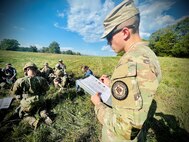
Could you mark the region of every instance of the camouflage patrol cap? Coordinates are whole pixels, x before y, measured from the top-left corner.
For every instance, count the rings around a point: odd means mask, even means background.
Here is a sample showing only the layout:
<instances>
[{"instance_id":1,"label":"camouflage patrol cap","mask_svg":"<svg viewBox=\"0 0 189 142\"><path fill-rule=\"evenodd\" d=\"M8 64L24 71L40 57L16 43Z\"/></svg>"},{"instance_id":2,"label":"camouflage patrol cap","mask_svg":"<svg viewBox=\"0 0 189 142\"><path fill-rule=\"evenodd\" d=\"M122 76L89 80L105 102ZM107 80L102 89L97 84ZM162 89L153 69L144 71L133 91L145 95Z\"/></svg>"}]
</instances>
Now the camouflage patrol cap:
<instances>
[{"instance_id":1,"label":"camouflage patrol cap","mask_svg":"<svg viewBox=\"0 0 189 142\"><path fill-rule=\"evenodd\" d=\"M119 25L133 17L138 14L139 14L139 10L135 7L133 0L124 0L124 1L114 8L109 15L107 15L104 21L104 30L105 28L103 35L102 34L101 38L104 38L110 33Z\"/></svg>"},{"instance_id":2,"label":"camouflage patrol cap","mask_svg":"<svg viewBox=\"0 0 189 142\"><path fill-rule=\"evenodd\" d=\"M59 62L63 62L63 60L61 59L59 59Z\"/></svg>"},{"instance_id":3,"label":"camouflage patrol cap","mask_svg":"<svg viewBox=\"0 0 189 142\"><path fill-rule=\"evenodd\" d=\"M26 63L23 69L24 70L25 70L29 67L31 67L37 69L37 67L34 63L30 62L29 62L27 63Z\"/></svg>"}]
</instances>

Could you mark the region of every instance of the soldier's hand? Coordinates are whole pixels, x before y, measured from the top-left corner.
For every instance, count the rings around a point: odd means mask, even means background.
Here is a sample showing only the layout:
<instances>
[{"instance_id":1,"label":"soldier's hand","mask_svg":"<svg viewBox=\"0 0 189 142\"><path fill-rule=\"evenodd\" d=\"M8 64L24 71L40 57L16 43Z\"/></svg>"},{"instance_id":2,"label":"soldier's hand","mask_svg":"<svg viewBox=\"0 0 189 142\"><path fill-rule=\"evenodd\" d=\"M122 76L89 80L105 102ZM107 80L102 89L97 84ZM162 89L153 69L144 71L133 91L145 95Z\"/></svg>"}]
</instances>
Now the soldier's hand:
<instances>
[{"instance_id":1,"label":"soldier's hand","mask_svg":"<svg viewBox=\"0 0 189 142\"><path fill-rule=\"evenodd\" d=\"M110 85L110 79L108 75L102 75L99 80L107 86L109 87Z\"/></svg>"},{"instance_id":2,"label":"soldier's hand","mask_svg":"<svg viewBox=\"0 0 189 142\"><path fill-rule=\"evenodd\" d=\"M100 97L100 93L98 93L96 94L91 96L91 100L94 105L96 105L100 104L101 100Z\"/></svg>"}]
</instances>

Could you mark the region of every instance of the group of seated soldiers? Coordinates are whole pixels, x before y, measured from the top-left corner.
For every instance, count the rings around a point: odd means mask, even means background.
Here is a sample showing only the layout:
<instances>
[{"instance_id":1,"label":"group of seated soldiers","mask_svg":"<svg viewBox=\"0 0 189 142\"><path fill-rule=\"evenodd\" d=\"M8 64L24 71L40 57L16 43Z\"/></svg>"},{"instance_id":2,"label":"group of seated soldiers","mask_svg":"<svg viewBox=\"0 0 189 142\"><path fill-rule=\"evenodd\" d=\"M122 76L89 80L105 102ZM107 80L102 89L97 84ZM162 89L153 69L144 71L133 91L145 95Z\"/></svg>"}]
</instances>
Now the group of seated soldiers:
<instances>
[{"instance_id":1,"label":"group of seated soldiers","mask_svg":"<svg viewBox=\"0 0 189 142\"><path fill-rule=\"evenodd\" d=\"M69 85L69 80L72 80L73 74L69 74L69 77L68 74L66 72L66 65L62 62L64 61L60 59L56 65L54 69L49 66L47 62L43 65L45 66L38 70L37 71L37 76L41 76L45 78L49 84L53 83L54 84L56 88L60 88L61 89L65 88L68 83ZM10 89L17 79L16 76L17 76L17 72L15 68L9 63L7 63L5 68L1 69L0 70L0 88L3 89ZM24 76L26 76L25 72L24 71Z\"/></svg>"},{"instance_id":2,"label":"group of seated soldiers","mask_svg":"<svg viewBox=\"0 0 189 142\"><path fill-rule=\"evenodd\" d=\"M45 123L49 125L53 123L47 112L46 108L47 108L44 97L45 97L46 93L50 88L50 83L54 84L55 87L64 88L66 84L68 81L68 76L66 72L66 67L63 62L62 60L59 60L58 64L56 65L54 71L50 66L49 68L48 63L45 63L43 68L39 70L37 66L34 63L30 62L26 63L23 69L24 73L24 77L22 77L18 79L16 79L16 69L12 67L10 63L5 65L7 66L3 69L1 69L1 77L0 75L1 81L1 85L2 83L7 84L9 84L9 88L2 88L5 89L10 89L10 92L13 97L19 102L19 106L16 108L16 112L20 118L22 118L23 122L29 123L32 127L37 128L38 125L41 120L44 120Z\"/></svg>"},{"instance_id":3,"label":"group of seated soldiers","mask_svg":"<svg viewBox=\"0 0 189 142\"><path fill-rule=\"evenodd\" d=\"M69 83L72 82L74 86L75 81L73 77L73 74L69 74L69 76L66 72L66 66L61 59L60 59L53 70L51 67L47 64L49 63L45 63L43 68L39 69L38 68L34 63L30 62L26 63L23 69L24 73L24 77L22 77L18 79L16 77L17 73L15 68L13 68L11 64L6 64L6 67L3 69L1 69L1 73L0 75L1 81L0 83L9 84L9 88L11 93L19 103L19 105L16 109L16 112L23 121L29 123L32 127L37 128L39 121L44 120L45 123L49 125L53 122L49 116L46 109L46 105L44 97L46 93L50 88L50 84L54 84L55 88L59 88L59 92L64 91L64 89L68 87ZM84 73L84 77L88 76L88 75L92 74L92 72L89 68L88 66L82 66L82 70Z\"/></svg>"},{"instance_id":4,"label":"group of seated soldiers","mask_svg":"<svg viewBox=\"0 0 189 142\"><path fill-rule=\"evenodd\" d=\"M45 78L48 82L49 84L53 82L56 88L60 88L60 90L64 88L65 88L68 83L68 74L66 72L66 66L61 59L60 59L56 65L54 69L54 70L50 67L49 67L48 63L45 63L43 68L40 70L41 76Z\"/></svg>"}]
</instances>

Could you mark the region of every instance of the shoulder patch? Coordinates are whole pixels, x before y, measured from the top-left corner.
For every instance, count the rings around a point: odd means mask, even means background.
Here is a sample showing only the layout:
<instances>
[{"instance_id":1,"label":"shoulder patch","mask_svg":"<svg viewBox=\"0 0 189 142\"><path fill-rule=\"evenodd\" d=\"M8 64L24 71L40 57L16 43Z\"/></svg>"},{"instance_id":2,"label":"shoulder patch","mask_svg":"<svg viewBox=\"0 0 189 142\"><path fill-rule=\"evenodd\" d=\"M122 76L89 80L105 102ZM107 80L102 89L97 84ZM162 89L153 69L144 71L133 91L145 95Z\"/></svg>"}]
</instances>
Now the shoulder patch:
<instances>
[{"instance_id":1,"label":"shoulder patch","mask_svg":"<svg viewBox=\"0 0 189 142\"><path fill-rule=\"evenodd\" d=\"M111 91L114 98L118 100L125 100L123 99L127 98L128 94L128 86L122 81L116 81L112 86L112 87Z\"/></svg>"}]
</instances>

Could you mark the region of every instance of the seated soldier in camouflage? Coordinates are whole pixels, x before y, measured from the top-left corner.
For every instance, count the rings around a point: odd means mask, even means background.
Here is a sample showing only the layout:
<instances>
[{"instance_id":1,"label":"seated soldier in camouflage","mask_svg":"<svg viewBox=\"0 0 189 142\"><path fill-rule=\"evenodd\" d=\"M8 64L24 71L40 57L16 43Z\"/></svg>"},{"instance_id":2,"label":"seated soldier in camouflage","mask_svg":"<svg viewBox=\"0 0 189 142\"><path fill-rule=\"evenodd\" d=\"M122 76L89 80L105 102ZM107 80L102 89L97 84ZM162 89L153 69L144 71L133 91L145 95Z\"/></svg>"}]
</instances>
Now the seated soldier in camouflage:
<instances>
[{"instance_id":1,"label":"seated soldier in camouflage","mask_svg":"<svg viewBox=\"0 0 189 142\"><path fill-rule=\"evenodd\" d=\"M53 69L47 64L49 63L45 63L44 66L40 71L42 75L42 77L44 77L50 84L50 82L51 81L49 76L52 72L53 74Z\"/></svg>"},{"instance_id":2,"label":"seated soldier in camouflage","mask_svg":"<svg viewBox=\"0 0 189 142\"><path fill-rule=\"evenodd\" d=\"M17 77L16 79L17 73L17 72L15 68L11 66L13 65L9 63L7 63L5 68L2 69L2 73L4 74L3 79L5 82L4 81L6 87L7 85L7 88L11 88L12 84L16 81Z\"/></svg>"},{"instance_id":3,"label":"seated soldier in camouflage","mask_svg":"<svg viewBox=\"0 0 189 142\"><path fill-rule=\"evenodd\" d=\"M55 77L56 76L54 80L53 80L55 87L55 88L59 88L59 92L63 90L66 86L67 81L68 79L67 74L63 74L65 73L61 70L57 70L55 73Z\"/></svg>"},{"instance_id":4,"label":"seated soldier in camouflage","mask_svg":"<svg viewBox=\"0 0 189 142\"><path fill-rule=\"evenodd\" d=\"M58 64L56 64L55 69L55 73L58 69L59 70L65 73L63 74L66 74L66 65L64 64L62 59L59 59Z\"/></svg>"},{"instance_id":5,"label":"seated soldier in camouflage","mask_svg":"<svg viewBox=\"0 0 189 142\"><path fill-rule=\"evenodd\" d=\"M40 118L44 119L46 124L50 124L49 125L53 122L52 121L48 116L47 117L46 110L44 110L45 104L43 97L49 89L49 86L47 82L43 77L37 76L36 75L37 67L34 63L30 62L28 62L24 67L23 69L25 73L26 76L22 78L19 78L15 83L12 89L12 94L15 95L18 100L20 100L19 113L19 117L23 118L24 122L28 122L29 124L35 128L36 128ZM39 115L38 119L34 116L38 116ZM39 114L36 114L36 112L39 112Z\"/></svg>"}]
</instances>

